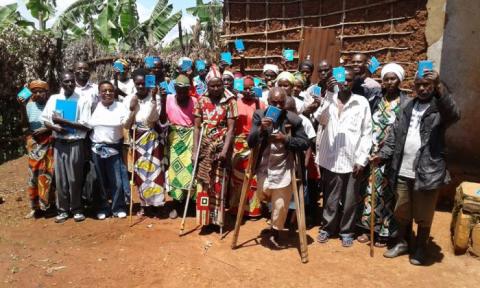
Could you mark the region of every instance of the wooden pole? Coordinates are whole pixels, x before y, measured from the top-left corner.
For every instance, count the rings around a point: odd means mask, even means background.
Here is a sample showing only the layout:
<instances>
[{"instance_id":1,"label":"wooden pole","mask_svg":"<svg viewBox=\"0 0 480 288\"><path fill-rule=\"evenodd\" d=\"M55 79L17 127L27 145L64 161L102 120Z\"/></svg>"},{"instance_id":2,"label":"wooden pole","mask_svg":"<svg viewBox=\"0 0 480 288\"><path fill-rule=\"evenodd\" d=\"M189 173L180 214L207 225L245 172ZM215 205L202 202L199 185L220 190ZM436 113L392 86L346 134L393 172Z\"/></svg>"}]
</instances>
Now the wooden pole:
<instances>
[{"instance_id":1,"label":"wooden pole","mask_svg":"<svg viewBox=\"0 0 480 288\"><path fill-rule=\"evenodd\" d=\"M371 194L370 199L370 206L371 204L370 211L370 256L374 258L374 245L375 241L374 237L375 225L375 208L376 202L375 204L376 191L375 187L376 177L375 172L376 168L374 164L372 163L370 167L371 168L370 173L370 177L369 182Z\"/></svg>"},{"instance_id":2,"label":"wooden pole","mask_svg":"<svg viewBox=\"0 0 480 288\"><path fill-rule=\"evenodd\" d=\"M132 166L132 170L130 184L130 189L131 189L130 194L130 198L129 217L129 225L132 226L133 222L132 216L133 212L133 195L135 188L134 180L135 170L135 156L136 136L136 124L133 124L133 128L132 145L131 144L132 150L132 154L131 158Z\"/></svg>"}]
</instances>

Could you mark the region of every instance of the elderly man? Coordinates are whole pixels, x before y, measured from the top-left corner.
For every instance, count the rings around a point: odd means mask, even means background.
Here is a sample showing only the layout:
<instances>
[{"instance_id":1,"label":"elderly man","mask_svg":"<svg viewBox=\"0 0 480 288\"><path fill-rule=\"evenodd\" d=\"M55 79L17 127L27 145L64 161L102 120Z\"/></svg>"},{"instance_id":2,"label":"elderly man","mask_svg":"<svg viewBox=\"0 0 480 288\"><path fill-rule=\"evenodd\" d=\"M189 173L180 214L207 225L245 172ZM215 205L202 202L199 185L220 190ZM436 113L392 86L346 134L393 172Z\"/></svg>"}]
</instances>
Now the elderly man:
<instances>
[{"instance_id":1,"label":"elderly man","mask_svg":"<svg viewBox=\"0 0 480 288\"><path fill-rule=\"evenodd\" d=\"M287 96L284 90L278 87L274 87L269 91L268 101L269 105L276 107L282 111L277 121L265 116L267 110L261 109L255 111L251 130L247 140L250 148L260 145L257 162L254 168L257 176L257 197L261 200L271 200L272 207L271 222L271 235L269 239L274 248L282 248L283 246L279 244L279 231L283 230L288 210L289 203L292 195L291 176L291 169L293 169L292 157L289 156L292 153L305 151L309 147L307 138L302 125L302 120L294 113L284 110Z\"/></svg>"},{"instance_id":2,"label":"elderly man","mask_svg":"<svg viewBox=\"0 0 480 288\"><path fill-rule=\"evenodd\" d=\"M405 254L409 251L405 237L409 224L413 219L418 225L416 240L416 248L414 254L410 259L410 263L414 265L424 265L426 258L426 250L434 214L438 193L438 188L449 182L450 178L446 169L445 152L445 132L448 127L460 119L460 112L454 100L440 83L438 73L433 71L426 71L424 76L415 78L415 89L417 97L401 106L399 115L383 147L377 155L371 158L374 163L386 162L390 164L388 173L389 183L393 185L397 200L393 216L399 225L396 245L384 253L385 257L392 258Z\"/></svg>"},{"instance_id":3,"label":"elderly man","mask_svg":"<svg viewBox=\"0 0 480 288\"><path fill-rule=\"evenodd\" d=\"M75 78L73 73L69 72L62 73L62 92L51 96L47 102L41 116L46 126L53 130L54 142L54 166L56 182L56 192L58 216L55 221L58 223L64 223L68 218L70 213L72 213L76 222L83 221L85 217L82 210L81 195L84 178L84 160L86 152L85 139L89 129L86 125L90 118L91 114L91 98L81 96L75 92ZM75 103L74 107L69 112L66 107L62 112L61 104L67 102L69 107L73 101ZM74 114L75 119L68 120L63 117L70 113Z\"/></svg>"},{"instance_id":4,"label":"elderly man","mask_svg":"<svg viewBox=\"0 0 480 288\"><path fill-rule=\"evenodd\" d=\"M318 148L316 162L320 166L323 182L324 196L323 225L317 239L319 243L326 243L330 237L338 231L342 241L342 246L349 247L353 245L353 241L356 213L356 207L359 200L359 179L368 161L369 154L372 144L372 125L370 108L367 100L363 97L352 92L354 74L351 69L346 69L345 83L337 83L333 77L328 82L328 91L326 96L327 106L320 115L318 120L323 127L323 131ZM339 88L339 93L333 93L333 89L336 84Z\"/></svg>"}]
</instances>

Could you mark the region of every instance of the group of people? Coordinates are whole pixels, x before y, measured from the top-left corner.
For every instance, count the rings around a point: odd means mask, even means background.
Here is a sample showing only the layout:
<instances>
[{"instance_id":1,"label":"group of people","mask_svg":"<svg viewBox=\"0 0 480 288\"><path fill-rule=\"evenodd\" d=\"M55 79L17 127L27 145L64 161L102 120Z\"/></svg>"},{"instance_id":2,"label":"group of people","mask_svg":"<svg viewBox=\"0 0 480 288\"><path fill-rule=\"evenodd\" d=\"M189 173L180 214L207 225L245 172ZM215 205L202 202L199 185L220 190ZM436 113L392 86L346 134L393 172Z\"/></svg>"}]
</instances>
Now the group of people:
<instances>
[{"instance_id":1,"label":"group of people","mask_svg":"<svg viewBox=\"0 0 480 288\"><path fill-rule=\"evenodd\" d=\"M415 247L409 261L416 266L424 263L439 187L449 181L445 160L445 130L460 118L459 111L452 97L441 83L437 72L425 70L415 76L414 95L409 96L400 88L406 72L398 63L386 63L381 69L381 84L372 78L367 68L369 60L365 54L355 54L346 68L342 82L332 75L332 65L326 59L315 65L308 58L300 63L298 71L291 73L273 64L265 64L261 79L237 72L225 62L209 63L204 67L184 69L185 58L180 58L175 79L165 78L163 61L156 57L153 67L136 69L130 76L128 60L118 59L124 69L115 71L114 80L90 83L90 68L86 62L77 62L73 70L61 74L61 92L50 96L48 84L38 79L27 84L33 95L28 101L20 100L27 134L29 177L28 191L32 209L26 217L37 217L55 201L58 214L54 221L63 224L71 215L75 221L85 220L82 194L91 187L91 206L100 220L110 216L126 218L131 194L138 193L141 204L138 216L151 216L171 198L170 218L176 218L189 194L195 202L197 222L206 230L224 225L226 213L234 214L243 208L247 217L269 216L270 234L268 239L273 249L285 247L284 228L295 229L295 207L292 203L293 175L291 171L300 165L304 190L299 193L305 198L307 226L320 225L317 241L323 244L338 235L344 248L352 246L355 239L362 244L373 240L376 246L389 246L383 256L391 258L410 252L407 238L413 220L418 224ZM255 176L248 181L246 207L239 207L239 200L249 160ZM73 105L73 117L67 117L68 112L60 107ZM272 106L281 112L275 117L267 116ZM155 86L147 85L149 75L155 75ZM242 79L242 89L234 87L235 79ZM318 73L318 83L311 83L312 73ZM368 236L372 223L375 231L374 240ZM258 158L249 157L254 148L258 150ZM172 92L162 83L172 83ZM375 197L375 206L371 208L371 197Z\"/></svg>"}]
</instances>

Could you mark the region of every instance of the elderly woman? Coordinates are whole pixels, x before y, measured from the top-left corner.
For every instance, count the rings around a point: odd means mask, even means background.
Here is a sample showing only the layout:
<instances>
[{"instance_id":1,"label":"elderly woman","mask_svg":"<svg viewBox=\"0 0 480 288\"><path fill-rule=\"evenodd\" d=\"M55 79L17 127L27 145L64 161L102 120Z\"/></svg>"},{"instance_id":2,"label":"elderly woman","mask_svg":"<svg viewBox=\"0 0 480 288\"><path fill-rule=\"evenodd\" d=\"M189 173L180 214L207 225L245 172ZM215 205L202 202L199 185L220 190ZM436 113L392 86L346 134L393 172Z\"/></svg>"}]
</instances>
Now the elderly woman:
<instances>
[{"instance_id":1,"label":"elderly woman","mask_svg":"<svg viewBox=\"0 0 480 288\"><path fill-rule=\"evenodd\" d=\"M232 161L232 169L230 185L230 208L232 212L238 209L242 186L250 154L250 150L248 146L247 140L252 124L253 115L256 110L261 109L265 109L266 105L257 98L256 99L253 92L254 82L252 77L246 76L244 79L244 91L239 96L237 101L238 113L238 118L235 127L235 136ZM261 216L261 204L256 195L256 177L251 182L247 191L247 203L245 207L245 215L251 217L256 217Z\"/></svg>"},{"instance_id":2,"label":"elderly woman","mask_svg":"<svg viewBox=\"0 0 480 288\"><path fill-rule=\"evenodd\" d=\"M161 106L160 102L167 96L162 89L162 99L156 94L156 88L149 88L145 87L146 70L140 69L133 72L133 78L136 88L136 93L126 97L123 103L130 112L125 123L125 128L130 129L131 140L135 139L134 148L134 183L138 191L142 208L138 214L140 216L151 214L152 210L147 208L163 206L165 202L164 183L166 160L164 157L165 135L165 130L159 124Z\"/></svg>"},{"instance_id":3,"label":"elderly woman","mask_svg":"<svg viewBox=\"0 0 480 288\"><path fill-rule=\"evenodd\" d=\"M229 91L224 88L220 74L217 69L213 64L207 77L207 82L208 90L204 97L200 98L194 109L195 122L194 139L194 156L199 148L198 171L197 178L197 222L202 225L215 224L223 227L224 219L224 212L221 194L225 195L226 187L224 187L228 182L226 178L225 169L233 143L235 122L238 116L237 104L234 95ZM202 139L198 148L199 139Z\"/></svg>"},{"instance_id":4,"label":"elderly woman","mask_svg":"<svg viewBox=\"0 0 480 288\"><path fill-rule=\"evenodd\" d=\"M97 210L97 219L102 220L111 214L115 217L122 218L126 218L126 199L125 194L129 194L129 191L124 191L125 188L122 181L123 177L122 145L123 143L123 125L129 112L123 105L115 100L115 89L113 84L108 81L104 81L98 84L99 90L100 102L96 107L88 122L88 126L92 128L90 136L92 143L92 157L101 187L94 197ZM111 198L111 205L107 202Z\"/></svg>"},{"instance_id":5,"label":"elderly woman","mask_svg":"<svg viewBox=\"0 0 480 288\"><path fill-rule=\"evenodd\" d=\"M29 198L31 202L31 210L24 218L40 217L41 212L49 208L54 196L52 192L54 170L53 161L53 139L51 135L51 130L47 128L41 118L41 114L44 109L49 96L49 86L46 82L39 80L33 80L28 86L33 95L26 101L20 98L19 101L22 105L22 119L27 129L26 142L26 147L28 155L28 161L29 177L27 190Z\"/></svg>"},{"instance_id":6,"label":"elderly woman","mask_svg":"<svg viewBox=\"0 0 480 288\"><path fill-rule=\"evenodd\" d=\"M193 109L198 99L189 96L190 85L190 81L188 77L184 75L179 75L175 81L176 94L168 94L166 102L166 109L161 111L166 113L169 128L168 139L167 153L170 165L168 171L169 195L174 199L173 208L169 216L172 219L177 218L178 214L177 210L181 208L180 203L185 200L187 194L187 190L192 180L192 173L193 169L192 160L194 121Z\"/></svg>"},{"instance_id":7,"label":"elderly woman","mask_svg":"<svg viewBox=\"0 0 480 288\"><path fill-rule=\"evenodd\" d=\"M395 63L389 63L383 67L381 72L382 82L382 97L377 100L372 111L373 133L373 145L371 154L376 154L381 149L398 114L402 103L406 100L408 96L405 92L401 91L399 87L405 76L405 71L401 66ZM388 239L397 228L393 218L393 210L395 206L395 196L388 182L385 171L385 165L379 167L375 167L369 171L375 174L375 230L376 238L375 245L381 247L385 246ZM363 194L364 206L359 224L360 227L366 230L370 230L371 198L371 186L367 185ZM362 243L368 242L369 238L366 233L359 236L357 240Z\"/></svg>"}]
</instances>

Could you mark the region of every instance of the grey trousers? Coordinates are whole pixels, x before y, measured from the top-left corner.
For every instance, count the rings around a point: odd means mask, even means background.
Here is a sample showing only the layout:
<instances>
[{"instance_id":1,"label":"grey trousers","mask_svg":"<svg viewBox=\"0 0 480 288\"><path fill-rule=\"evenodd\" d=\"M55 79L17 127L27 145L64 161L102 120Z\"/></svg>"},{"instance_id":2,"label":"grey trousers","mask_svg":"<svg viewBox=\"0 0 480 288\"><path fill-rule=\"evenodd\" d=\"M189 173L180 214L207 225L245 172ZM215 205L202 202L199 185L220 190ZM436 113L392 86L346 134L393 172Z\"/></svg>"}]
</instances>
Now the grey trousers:
<instances>
[{"instance_id":1,"label":"grey trousers","mask_svg":"<svg viewBox=\"0 0 480 288\"><path fill-rule=\"evenodd\" d=\"M408 225L413 219L417 223L419 227L431 227L433 220L438 194L438 190L428 190L418 191L413 189L415 180L399 176L397 180L395 192L397 198L394 213L395 220L401 224Z\"/></svg>"},{"instance_id":2,"label":"grey trousers","mask_svg":"<svg viewBox=\"0 0 480 288\"><path fill-rule=\"evenodd\" d=\"M322 168L321 172L324 195L323 206L323 226L322 230L327 232L330 235L334 235L339 230L339 237L353 237L354 233L356 217L356 209L360 199L359 190L360 182L353 178L352 173L340 174L332 172L326 169Z\"/></svg>"},{"instance_id":3,"label":"grey trousers","mask_svg":"<svg viewBox=\"0 0 480 288\"><path fill-rule=\"evenodd\" d=\"M54 146L54 162L56 185L56 205L59 213L64 212L78 213L82 212L82 204L81 202L82 190L84 179L84 168L85 148L84 139L71 142L67 142L56 138Z\"/></svg>"}]
</instances>

